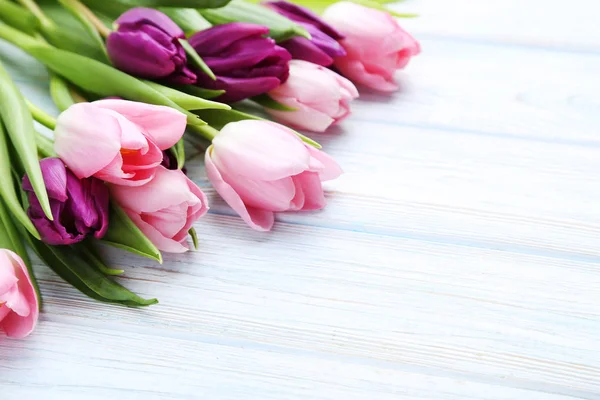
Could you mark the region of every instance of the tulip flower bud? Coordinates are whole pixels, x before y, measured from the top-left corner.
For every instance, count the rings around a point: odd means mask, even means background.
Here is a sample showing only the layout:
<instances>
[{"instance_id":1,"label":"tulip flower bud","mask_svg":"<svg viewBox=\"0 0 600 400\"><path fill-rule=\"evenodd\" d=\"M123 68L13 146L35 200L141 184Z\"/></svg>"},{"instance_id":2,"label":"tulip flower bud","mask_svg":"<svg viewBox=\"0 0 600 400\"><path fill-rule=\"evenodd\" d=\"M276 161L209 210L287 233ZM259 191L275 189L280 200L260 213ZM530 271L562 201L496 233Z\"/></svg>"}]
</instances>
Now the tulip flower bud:
<instances>
[{"instance_id":1,"label":"tulip flower bud","mask_svg":"<svg viewBox=\"0 0 600 400\"><path fill-rule=\"evenodd\" d=\"M337 178L343 172L335 160L325 153L302 142L294 132L285 126L266 121L244 120L227 124L213 140L205 155L206 171L208 177L218 193L242 218L253 229L264 231L270 230L274 222L274 213L288 211L305 211L322 209L325 205L325 197L321 182Z\"/></svg>"},{"instance_id":2,"label":"tulip flower bud","mask_svg":"<svg viewBox=\"0 0 600 400\"><path fill-rule=\"evenodd\" d=\"M301 60L293 60L289 62L290 70L290 76L286 82L268 93L270 97L279 103L294 109L294 111L280 111L265 107L266 111L279 121L303 129L311 130L317 132L324 132L328 127L341 121L350 114L350 102L359 96L356 88L349 80L322 66Z\"/></svg>"},{"instance_id":3,"label":"tulip flower bud","mask_svg":"<svg viewBox=\"0 0 600 400\"><path fill-rule=\"evenodd\" d=\"M291 58L289 52L276 44L273 39L266 37L269 31L268 27L246 23L228 23L198 32L189 38L190 43L214 73L217 79L213 80L204 73L198 73L198 85L208 89L224 90L227 92L214 100L226 102L233 102L268 92L287 80L289 72L288 62Z\"/></svg>"},{"instance_id":4,"label":"tulip flower bud","mask_svg":"<svg viewBox=\"0 0 600 400\"><path fill-rule=\"evenodd\" d=\"M109 191L102 181L95 178L78 179L71 171L67 169L60 158L48 158L40 161L43 178L50 200L53 222L46 218L37 199L27 175L23 178L23 189L28 193L29 203L28 215L39 232L43 242L52 245L68 245L82 241L89 234L93 234L97 238L102 238L108 228Z\"/></svg>"},{"instance_id":5,"label":"tulip flower bud","mask_svg":"<svg viewBox=\"0 0 600 400\"><path fill-rule=\"evenodd\" d=\"M107 40L107 50L112 63L117 68L123 71L136 76L151 79L166 79L173 83L182 84L193 84L196 80L196 76L187 66L187 55L178 39L185 39L185 34L171 19L161 12L153 9L139 7L132 9L122 14L116 21L118 29L110 34Z\"/></svg>"},{"instance_id":6,"label":"tulip flower bud","mask_svg":"<svg viewBox=\"0 0 600 400\"><path fill-rule=\"evenodd\" d=\"M8 337L17 338L23 338L29 335L33 330L37 323L39 315L39 300L36 295L33 283L26 266L21 257L9 250L5 249L0 249L0 331L3 331Z\"/></svg>"},{"instance_id":7,"label":"tulip flower bud","mask_svg":"<svg viewBox=\"0 0 600 400\"><path fill-rule=\"evenodd\" d=\"M326 21L344 34L345 38L340 42L347 52L346 56L336 58L334 66L341 74L358 84L383 92L392 92L399 88L394 79L394 75L396 71L405 67L412 57L420 54L420 45L410 34L401 28L396 19L386 12L367 7L348 1L339 1L328 7L322 16Z\"/></svg>"},{"instance_id":8,"label":"tulip flower bud","mask_svg":"<svg viewBox=\"0 0 600 400\"><path fill-rule=\"evenodd\" d=\"M310 33L312 38L310 40L299 36L292 38L281 43L281 46L287 49L291 54L293 58L307 61L324 66L329 66L334 63L334 58L346 55L345 49L337 42L345 37L331 26L325 22L317 15L308 9L286 1L269 1L262 4L293 21L304 28Z\"/></svg>"}]
</instances>

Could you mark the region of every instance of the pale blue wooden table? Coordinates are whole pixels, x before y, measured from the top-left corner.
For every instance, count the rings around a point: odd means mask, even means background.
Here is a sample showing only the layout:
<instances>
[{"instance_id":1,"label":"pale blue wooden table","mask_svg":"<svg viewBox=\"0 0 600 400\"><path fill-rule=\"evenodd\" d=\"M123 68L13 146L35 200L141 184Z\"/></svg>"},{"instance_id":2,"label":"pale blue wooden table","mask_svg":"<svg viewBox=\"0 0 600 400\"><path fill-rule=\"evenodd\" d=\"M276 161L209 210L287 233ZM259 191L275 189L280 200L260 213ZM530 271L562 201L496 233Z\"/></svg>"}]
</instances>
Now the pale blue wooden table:
<instances>
[{"instance_id":1,"label":"pale blue wooden table","mask_svg":"<svg viewBox=\"0 0 600 400\"><path fill-rule=\"evenodd\" d=\"M314 136L343 166L347 174L328 186L329 207L324 212L282 215L272 233L257 233L246 227L210 189L198 157L189 165L193 179L209 192L212 209L196 226L201 242L200 251L167 257L163 266L120 252L110 253L111 262L127 271L121 282L143 295L159 297L160 305L138 311L98 303L85 298L43 266L37 266L46 306L36 333L24 341L0 340L0 399L112 399L295 400L502 399L545 400L600 399L600 42L599 7L597 1L503 0L411 0L395 7L400 10L421 12L421 19L402 21L421 41L424 52L398 76L403 91L389 97L366 93L354 106L354 115L331 133ZM54 112L46 94L44 69L0 42L0 53L27 96Z\"/></svg>"}]
</instances>

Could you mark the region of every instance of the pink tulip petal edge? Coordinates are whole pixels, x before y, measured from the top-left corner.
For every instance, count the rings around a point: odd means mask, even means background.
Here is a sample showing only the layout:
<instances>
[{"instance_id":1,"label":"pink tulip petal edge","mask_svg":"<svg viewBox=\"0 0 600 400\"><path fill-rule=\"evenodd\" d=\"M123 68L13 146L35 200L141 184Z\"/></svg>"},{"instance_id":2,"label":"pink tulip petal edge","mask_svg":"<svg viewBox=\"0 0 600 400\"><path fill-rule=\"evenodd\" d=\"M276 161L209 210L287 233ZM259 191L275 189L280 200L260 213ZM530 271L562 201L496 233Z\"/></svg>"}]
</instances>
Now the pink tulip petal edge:
<instances>
[{"instance_id":1,"label":"pink tulip petal edge","mask_svg":"<svg viewBox=\"0 0 600 400\"><path fill-rule=\"evenodd\" d=\"M23 338L29 335L34 329L37 323L39 314L39 300L36 294L28 271L22 259L15 253L9 250L4 249L0 249L0 330L4 331L7 336L13 338Z\"/></svg>"}]
</instances>

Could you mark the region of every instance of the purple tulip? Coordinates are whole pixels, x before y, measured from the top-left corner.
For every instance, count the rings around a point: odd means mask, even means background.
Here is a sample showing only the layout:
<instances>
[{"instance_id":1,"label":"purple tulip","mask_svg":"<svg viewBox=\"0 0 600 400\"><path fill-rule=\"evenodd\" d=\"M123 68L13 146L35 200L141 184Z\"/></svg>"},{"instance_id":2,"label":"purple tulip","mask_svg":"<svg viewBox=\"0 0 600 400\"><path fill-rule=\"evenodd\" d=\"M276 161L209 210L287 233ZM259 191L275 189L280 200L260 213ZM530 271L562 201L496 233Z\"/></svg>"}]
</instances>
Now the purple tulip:
<instances>
[{"instance_id":1,"label":"purple tulip","mask_svg":"<svg viewBox=\"0 0 600 400\"><path fill-rule=\"evenodd\" d=\"M216 101L234 102L270 91L286 81L289 74L288 62L292 58L288 51L277 45L273 39L266 37L269 31L267 27L248 23L235 22L217 26L198 32L189 38L190 43L217 77L216 82L203 73L198 72L198 86L210 89L225 90L226 93L218 97Z\"/></svg>"},{"instance_id":2,"label":"purple tulip","mask_svg":"<svg viewBox=\"0 0 600 400\"><path fill-rule=\"evenodd\" d=\"M35 194L27 174L23 179L23 189L27 192L30 205L28 211L29 217L39 232L43 242L52 245L68 245L82 241L89 234L93 234L97 238L103 238L108 228L109 191L106 185L101 181L95 178L78 179L71 171L67 169L60 158L47 158L40 161L44 181L50 199L53 221L47 219Z\"/></svg>"},{"instance_id":3,"label":"purple tulip","mask_svg":"<svg viewBox=\"0 0 600 400\"><path fill-rule=\"evenodd\" d=\"M169 17L159 11L148 8L133 8L120 16L116 21L118 28L107 37L107 50L112 63L116 68L133 75L150 79L166 79L172 83L183 84L194 84L197 76L187 66L187 55L178 39L185 39L185 34Z\"/></svg>"},{"instance_id":4,"label":"purple tulip","mask_svg":"<svg viewBox=\"0 0 600 400\"><path fill-rule=\"evenodd\" d=\"M291 54L294 59L300 59L324 66L329 66L333 64L335 57L345 56L346 52L338 41L345 37L331 26L325 22L318 16L308 9L286 1L269 1L262 4L293 21L305 28L312 36L311 40L301 37L295 37L281 43L281 46L287 49Z\"/></svg>"}]
</instances>

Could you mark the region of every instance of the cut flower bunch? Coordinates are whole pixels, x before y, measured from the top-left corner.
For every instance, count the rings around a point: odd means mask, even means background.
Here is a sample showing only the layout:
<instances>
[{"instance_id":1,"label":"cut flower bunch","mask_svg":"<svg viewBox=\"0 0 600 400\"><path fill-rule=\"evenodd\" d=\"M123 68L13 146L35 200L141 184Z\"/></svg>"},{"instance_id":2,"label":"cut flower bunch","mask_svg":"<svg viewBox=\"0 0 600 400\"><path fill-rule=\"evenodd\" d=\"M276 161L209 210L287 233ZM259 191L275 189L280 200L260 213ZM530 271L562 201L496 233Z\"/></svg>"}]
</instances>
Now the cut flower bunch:
<instances>
[{"instance_id":1,"label":"cut flower bunch","mask_svg":"<svg viewBox=\"0 0 600 400\"><path fill-rule=\"evenodd\" d=\"M59 276L92 299L133 307L153 305L158 300L141 298L110 278L124 272L108 267L100 255L102 242L162 263L162 252L180 253L189 250L188 236L196 248L199 244L193 225L209 210L205 193L185 175L184 139L205 147L206 175L217 192L251 229L270 231L278 212L320 210L326 206L322 182L340 177L343 169L314 141L296 130L324 132L349 116L360 89L390 92L398 89L393 75L421 51L418 41L401 28L396 17L412 17L387 11L382 0L329 1L268 1L257 3L241 0L0 0L0 38L23 50L46 66L50 74L50 95L61 114L51 116L23 97L0 62L0 330L8 337L23 338L34 330L42 302L27 250L31 250ZM262 110L271 120L241 110ZM53 132L49 137L39 132L40 124Z\"/></svg>"}]
</instances>

